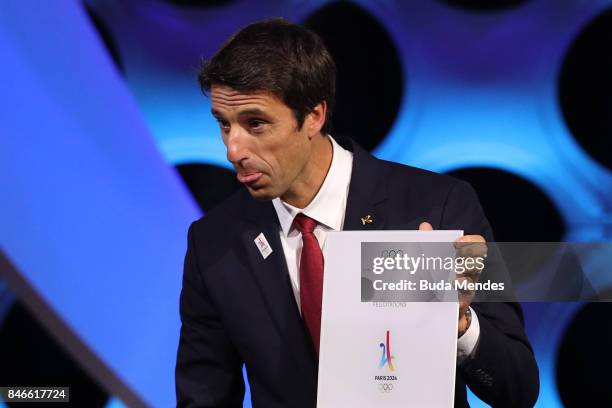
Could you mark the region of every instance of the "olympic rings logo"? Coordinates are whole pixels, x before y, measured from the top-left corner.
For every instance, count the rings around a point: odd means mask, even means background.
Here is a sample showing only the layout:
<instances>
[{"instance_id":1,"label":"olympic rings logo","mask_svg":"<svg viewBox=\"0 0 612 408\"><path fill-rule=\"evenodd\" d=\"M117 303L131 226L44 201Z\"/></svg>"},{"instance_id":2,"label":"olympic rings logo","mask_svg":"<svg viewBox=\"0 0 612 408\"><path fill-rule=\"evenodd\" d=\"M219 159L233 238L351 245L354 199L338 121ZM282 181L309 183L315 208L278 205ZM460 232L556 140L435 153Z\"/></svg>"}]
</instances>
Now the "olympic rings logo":
<instances>
[{"instance_id":1,"label":"olympic rings logo","mask_svg":"<svg viewBox=\"0 0 612 408\"><path fill-rule=\"evenodd\" d=\"M390 393L393 389L393 384L391 383L379 383L378 386L379 391L385 393Z\"/></svg>"},{"instance_id":2,"label":"olympic rings logo","mask_svg":"<svg viewBox=\"0 0 612 408\"><path fill-rule=\"evenodd\" d=\"M395 258L397 255L402 256L403 256L403 251L401 250L383 250L381 256L384 258Z\"/></svg>"}]
</instances>

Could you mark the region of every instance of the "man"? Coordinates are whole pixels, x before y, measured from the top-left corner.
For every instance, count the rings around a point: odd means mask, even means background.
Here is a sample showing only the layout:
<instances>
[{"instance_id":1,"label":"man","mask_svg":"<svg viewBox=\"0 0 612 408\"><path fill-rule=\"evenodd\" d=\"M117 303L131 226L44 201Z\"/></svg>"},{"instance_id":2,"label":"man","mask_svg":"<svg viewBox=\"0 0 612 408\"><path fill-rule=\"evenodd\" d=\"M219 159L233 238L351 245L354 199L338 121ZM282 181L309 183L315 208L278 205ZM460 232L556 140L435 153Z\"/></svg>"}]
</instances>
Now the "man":
<instances>
[{"instance_id":1,"label":"man","mask_svg":"<svg viewBox=\"0 0 612 408\"><path fill-rule=\"evenodd\" d=\"M176 371L177 400L180 407L240 407L245 389L241 369L246 364L254 407L315 407L316 396L323 262L321 251L327 231L364 229L464 229L467 234L456 243L459 247L492 239L492 232L473 191L467 184L446 176L376 159L350 140L328 136L335 86L335 65L318 35L279 18L249 25L232 37L202 69L199 78L203 90L211 97L212 113L218 120L229 161L234 165L238 179L246 187L190 226L180 305L182 324ZM494 406L522 407L534 405L538 392L538 372L532 351L524 332L520 306L510 303L464 304L460 307L455 407L467 406L466 384L483 400Z\"/></svg>"}]
</instances>

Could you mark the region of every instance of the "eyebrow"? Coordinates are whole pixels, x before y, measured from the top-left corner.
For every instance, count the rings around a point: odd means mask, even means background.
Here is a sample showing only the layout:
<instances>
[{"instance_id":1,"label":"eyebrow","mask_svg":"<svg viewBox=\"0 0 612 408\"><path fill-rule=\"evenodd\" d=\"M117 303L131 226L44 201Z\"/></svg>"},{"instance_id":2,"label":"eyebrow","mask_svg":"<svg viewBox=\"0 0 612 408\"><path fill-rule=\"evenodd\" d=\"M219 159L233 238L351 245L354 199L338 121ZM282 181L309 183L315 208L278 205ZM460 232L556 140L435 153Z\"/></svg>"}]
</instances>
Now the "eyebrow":
<instances>
[{"instance_id":1,"label":"eyebrow","mask_svg":"<svg viewBox=\"0 0 612 408\"><path fill-rule=\"evenodd\" d=\"M240 111L239 116L249 116L253 115L268 116L265 112L257 108L252 108L254 109L249 109L241 112Z\"/></svg>"},{"instance_id":2,"label":"eyebrow","mask_svg":"<svg viewBox=\"0 0 612 408\"><path fill-rule=\"evenodd\" d=\"M267 118L269 118L268 114L262 110L257 108L251 108L253 109L248 109L240 112L239 115L240 117L249 116L263 116ZM217 118L222 118L223 116L220 112L214 109L211 109L211 114Z\"/></svg>"}]
</instances>

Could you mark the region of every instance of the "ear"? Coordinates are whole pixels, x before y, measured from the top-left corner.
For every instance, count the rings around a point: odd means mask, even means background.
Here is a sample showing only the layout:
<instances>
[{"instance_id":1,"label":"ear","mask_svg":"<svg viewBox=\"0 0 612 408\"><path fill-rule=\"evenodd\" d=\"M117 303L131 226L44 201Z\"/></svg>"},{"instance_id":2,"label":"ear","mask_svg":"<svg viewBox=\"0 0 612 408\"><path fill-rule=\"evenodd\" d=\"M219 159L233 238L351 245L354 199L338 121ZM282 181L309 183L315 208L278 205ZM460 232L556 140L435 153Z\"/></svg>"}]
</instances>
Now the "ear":
<instances>
[{"instance_id":1,"label":"ear","mask_svg":"<svg viewBox=\"0 0 612 408\"><path fill-rule=\"evenodd\" d=\"M327 105L325 101L323 101L316 105L309 114L307 114L305 118L304 125L306 128L308 136L311 139L317 135L321 133L321 130L325 122L327 110Z\"/></svg>"}]
</instances>

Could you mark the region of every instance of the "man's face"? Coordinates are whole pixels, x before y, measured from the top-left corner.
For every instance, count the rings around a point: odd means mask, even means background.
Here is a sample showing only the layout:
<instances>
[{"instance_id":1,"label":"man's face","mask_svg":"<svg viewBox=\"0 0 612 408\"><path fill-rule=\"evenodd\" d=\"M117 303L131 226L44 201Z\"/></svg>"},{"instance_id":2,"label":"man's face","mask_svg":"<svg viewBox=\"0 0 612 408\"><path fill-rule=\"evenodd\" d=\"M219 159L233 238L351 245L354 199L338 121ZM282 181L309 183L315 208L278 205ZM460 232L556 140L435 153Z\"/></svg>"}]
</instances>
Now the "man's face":
<instances>
[{"instance_id":1,"label":"man's face","mask_svg":"<svg viewBox=\"0 0 612 408\"><path fill-rule=\"evenodd\" d=\"M224 143L227 149L227 158L234 166L239 181L245 185L254 198L267 200L279 197L286 193L303 172L310 158L311 148L305 126L299 129L293 111L273 94L265 92L241 93L228 87L212 85L211 90L212 113L219 123Z\"/></svg>"}]
</instances>

